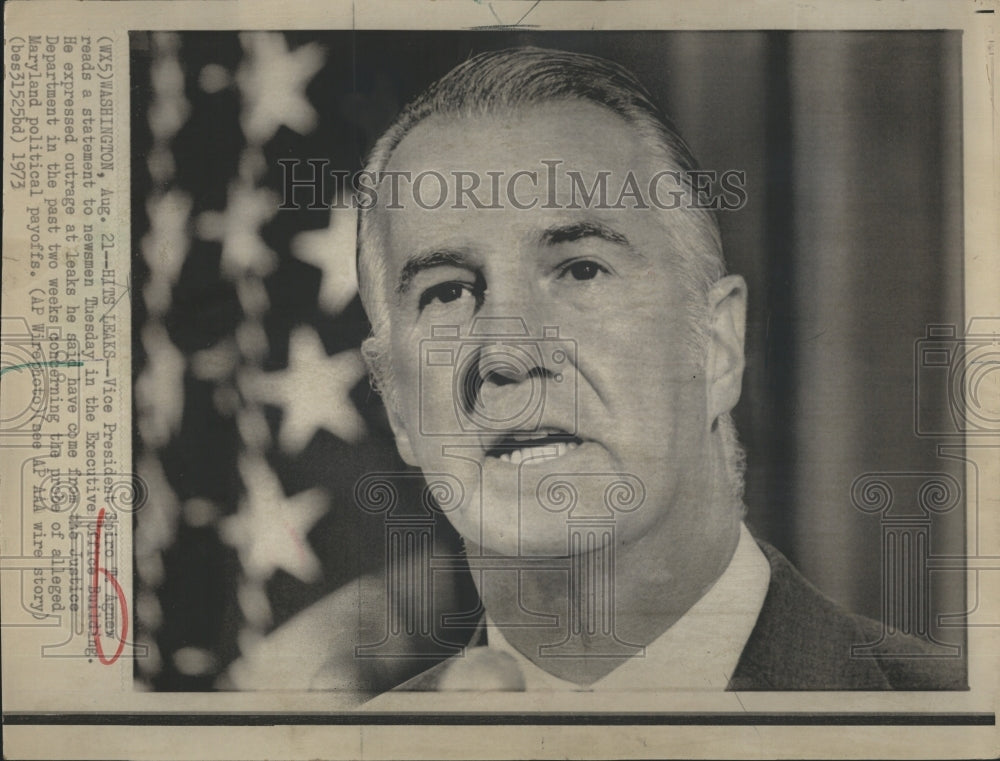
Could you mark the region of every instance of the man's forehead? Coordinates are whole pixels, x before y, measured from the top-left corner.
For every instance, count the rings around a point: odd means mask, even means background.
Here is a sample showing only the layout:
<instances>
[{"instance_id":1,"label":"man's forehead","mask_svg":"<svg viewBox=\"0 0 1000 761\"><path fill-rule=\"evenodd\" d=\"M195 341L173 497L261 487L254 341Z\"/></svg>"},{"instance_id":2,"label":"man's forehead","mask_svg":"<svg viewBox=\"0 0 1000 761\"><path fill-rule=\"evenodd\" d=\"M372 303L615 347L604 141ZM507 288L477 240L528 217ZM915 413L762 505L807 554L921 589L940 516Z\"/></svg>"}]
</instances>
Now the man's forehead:
<instances>
[{"instance_id":1,"label":"man's forehead","mask_svg":"<svg viewBox=\"0 0 1000 761\"><path fill-rule=\"evenodd\" d=\"M505 244L527 245L536 249L584 238L591 242L620 243L624 249L652 253L663 245L663 212L656 209L636 210L635 204L649 202L649 177L671 165L653 157L653 148L644 141L635 127L607 108L582 100L563 100L485 114L454 116L434 115L417 124L397 145L378 184L378 201L371 213L382 232L390 273L390 291L405 287L404 269L411 258L430 259L440 252L484 255L513 250ZM669 176L656 183L660 200L669 202L679 183Z\"/></svg>"}]
</instances>

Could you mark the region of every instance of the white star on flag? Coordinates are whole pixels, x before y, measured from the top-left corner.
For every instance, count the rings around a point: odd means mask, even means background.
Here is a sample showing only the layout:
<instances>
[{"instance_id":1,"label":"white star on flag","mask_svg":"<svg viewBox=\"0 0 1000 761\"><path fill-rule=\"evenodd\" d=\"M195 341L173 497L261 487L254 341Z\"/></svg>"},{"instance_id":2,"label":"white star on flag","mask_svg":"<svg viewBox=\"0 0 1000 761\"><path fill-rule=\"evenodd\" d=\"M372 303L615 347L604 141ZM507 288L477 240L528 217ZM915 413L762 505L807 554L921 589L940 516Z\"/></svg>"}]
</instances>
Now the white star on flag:
<instances>
[{"instance_id":1,"label":"white star on flag","mask_svg":"<svg viewBox=\"0 0 1000 761\"><path fill-rule=\"evenodd\" d=\"M294 257L322 269L322 278L318 298L320 306L330 314L340 314L354 297L358 288L356 265L356 216L353 209L333 208L331 212L329 225L324 229L301 233L293 239L291 246Z\"/></svg>"},{"instance_id":2,"label":"white star on flag","mask_svg":"<svg viewBox=\"0 0 1000 761\"><path fill-rule=\"evenodd\" d=\"M197 220L198 236L205 240L222 242L222 254L220 266L223 275L232 279L251 273L262 277L273 271L277 263L277 256L265 243L259 235L260 228L274 216L279 202L277 195L266 189L253 187L241 181L232 184L229 189L225 212L210 211L202 213Z\"/></svg>"},{"instance_id":3,"label":"white star on flag","mask_svg":"<svg viewBox=\"0 0 1000 761\"><path fill-rule=\"evenodd\" d=\"M258 456L242 456L239 462L239 469L246 491L237 513L223 521L220 526L220 534L224 541L236 548L243 568L250 579L264 581L280 568L304 582L316 581L321 573L321 566L306 538L307 533L327 509L327 501L321 488L313 488L290 497L286 496L280 483L264 459Z\"/></svg>"},{"instance_id":4,"label":"white star on flag","mask_svg":"<svg viewBox=\"0 0 1000 761\"><path fill-rule=\"evenodd\" d=\"M238 351L233 340L226 340L220 342L216 345L191 354L190 363L192 374L201 380L222 382L233 373L239 360Z\"/></svg>"},{"instance_id":5,"label":"white star on flag","mask_svg":"<svg viewBox=\"0 0 1000 761\"><path fill-rule=\"evenodd\" d=\"M180 46L180 38L177 34L159 33L153 36L159 54L150 71L151 86L156 97L149 108L148 121L154 140L161 143L167 142L176 134L187 119L191 111L190 104L185 95L185 78L184 71L177 56L177 50Z\"/></svg>"},{"instance_id":6,"label":"white star on flag","mask_svg":"<svg viewBox=\"0 0 1000 761\"><path fill-rule=\"evenodd\" d=\"M137 572L146 588L155 588L164 582L163 552L175 541L180 510L180 502L167 479L161 460L149 453L141 455L136 467L138 477L145 485L147 501L137 512L133 538Z\"/></svg>"},{"instance_id":7,"label":"white star on flag","mask_svg":"<svg viewBox=\"0 0 1000 761\"><path fill-rule=\"evenodd\" d=\"M251 639L257 639L253 636L258 632L270 626L273 617L271 607L263 581L257 580L240 584L237 590L237 598L240 610L250 628L244 630L238 635L242 639L244 634Z\"/></svg>"},{"instance_id":8,"label":"white star on flag","mask_svg":"<svg viewBox=\"0 0 1000 761\"><path fill-rule=\"evenodd\" d=\"M156 448L166 445L172 435L180 429L184 405L183 380L186 367L186 357L172 342L166 329L160 322L148 323L141 333L142 344L147 355L146 366L137 379L135 387L135 400L140 435L147 447Z\"/></svg>"},{"instance_id":9,"label":"white star on flag","mask_svg":"<svg viewBox=\"0 0 1000 761\"><path fill-rule=\"evenodd\" d=\"M150 225L149 232L142 238L141 247L143 257L150 270L150 276L143 292L147 307L152 314L164 314L170 307L173 288L177 281L189 248L187 226L192 204L191 196L176 190L171 190L165 194L153 197L146 203Z\"/></svg>"},{"instance_id":10,"label":"white star on flag","mask_svg":"<svg viewBox=\"0 0 1000 761\"><path fill-rule=\"evenodd\" d=\"M308 83L324 64L325 54L320 45L311 42L290 52L283 34L278 33L244 33L239 36L250 63L242 65L237 74L237 81L244 96L244 108L239 121L249 142L264 143L272 137L282 124L301 134L306 134L315 127L317 116L305 93Z\"/></svg>"},{"instance_id":11,"label":"white star on flag","mask_svg":"<svg viewBox=\"0 0 1000 761\"><path fill-rule=\"evenodd\" d=\"M350 350L331 356L326 353L318 335L312 328L298 327L291 333L289 341L289 364L286 370L270 373L248 372L241 378L240 388L249 398L259 402L283 407L283 417L279 434L279 443L284 450L293 454L300 453L319 429L324 428L345 442L355 443L366 434L366 426L349 394L367 372L359 350Z\"/></svg>"}]
</instances>

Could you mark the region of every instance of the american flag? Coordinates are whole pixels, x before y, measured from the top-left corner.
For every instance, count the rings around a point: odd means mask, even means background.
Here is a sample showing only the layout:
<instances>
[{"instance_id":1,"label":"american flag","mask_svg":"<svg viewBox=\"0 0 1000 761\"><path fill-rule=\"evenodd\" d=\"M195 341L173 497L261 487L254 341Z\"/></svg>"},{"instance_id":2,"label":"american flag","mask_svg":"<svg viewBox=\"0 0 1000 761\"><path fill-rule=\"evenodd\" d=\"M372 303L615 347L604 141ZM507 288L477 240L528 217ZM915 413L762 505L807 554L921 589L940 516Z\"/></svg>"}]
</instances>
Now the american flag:
<instances>
[{"instance_id":1,"label":"american flag","mask_svg":"<svg viewBox=\"0 0 1000 761\"><path fill-rule=\"evenodd\" d=\"M428 662L355 659L355 647L384 636L385 517L358 509L353 488L368 473L406 471L395 451L380 402L371 389L358 348L369 328L357 297L354 217L335 182L327 184L321 208L309 209L308 188L299 209L280 209L285 178L280 159L322 159L330 170L358 170L365 150L399 105L384 81L357 84L350 46L291 33L133 33L132 42L134 464L150 495L135 519L135 611L137 635L150 656L136 660L136 682L147 690L334 688L378 691ZM442 524L438 542L455 542ZM466 605L449 591L441 599Z\"/></svg>"}]
</instances>

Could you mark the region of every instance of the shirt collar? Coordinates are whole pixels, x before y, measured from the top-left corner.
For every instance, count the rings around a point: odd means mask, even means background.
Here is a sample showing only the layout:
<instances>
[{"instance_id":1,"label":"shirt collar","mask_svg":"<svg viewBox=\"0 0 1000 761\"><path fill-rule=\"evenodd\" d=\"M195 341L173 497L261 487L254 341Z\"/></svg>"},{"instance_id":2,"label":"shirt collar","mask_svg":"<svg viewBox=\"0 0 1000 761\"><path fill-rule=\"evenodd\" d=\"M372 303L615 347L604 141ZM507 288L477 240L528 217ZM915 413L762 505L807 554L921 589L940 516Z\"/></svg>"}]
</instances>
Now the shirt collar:
<instances>
[{"instance_id":1,"label":"shirt collar","mask_svg":"<svg viewBox=\"0 0 1000 761\"><path fill-rule=\"evenodd\" d=\"M738 544L728 565L710 589L674 624L645 648L645 653L631 658L613 671L586 687L553 676L524 656L511 645L487 615L486 624L488 646L511 655L521 669L527 690L584 691L629 691L683 689L720 691L726 688L753 629L764 602L770 579L770 565L745 525L741 524Z\"/></svg>"}]
</instances>

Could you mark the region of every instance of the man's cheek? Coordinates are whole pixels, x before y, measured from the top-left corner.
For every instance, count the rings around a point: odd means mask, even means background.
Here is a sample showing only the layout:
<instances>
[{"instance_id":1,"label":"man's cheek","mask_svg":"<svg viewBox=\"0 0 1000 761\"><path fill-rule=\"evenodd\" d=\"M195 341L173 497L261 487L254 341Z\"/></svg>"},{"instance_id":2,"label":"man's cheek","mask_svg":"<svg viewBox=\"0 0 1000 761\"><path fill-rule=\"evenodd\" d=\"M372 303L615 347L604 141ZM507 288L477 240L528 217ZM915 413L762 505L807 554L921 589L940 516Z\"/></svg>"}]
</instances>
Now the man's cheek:
<instances>
[{"instance_id":1,"label":"man's cheek","mask_svg":"<svg viewBox=\"0 0 1000 761\"><path fill-rule=\"evenodd\" d=\"M418 418L420 389L417 374L409 367L404 367L397 370L395 379L396 385L396 395L397 403L401 413L407 421L416 422ZM415 433L418 428L411 428Z\"/></svg>"}]
</instances>

